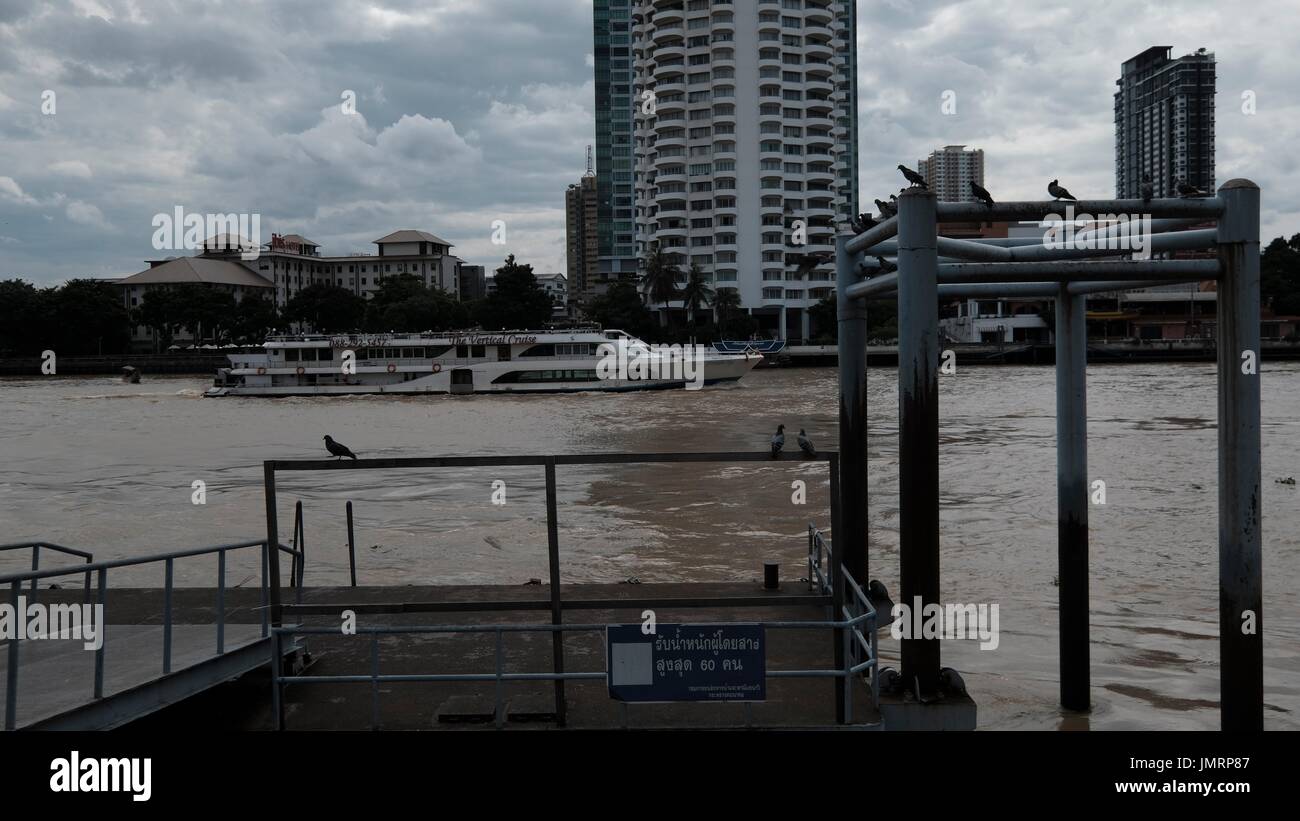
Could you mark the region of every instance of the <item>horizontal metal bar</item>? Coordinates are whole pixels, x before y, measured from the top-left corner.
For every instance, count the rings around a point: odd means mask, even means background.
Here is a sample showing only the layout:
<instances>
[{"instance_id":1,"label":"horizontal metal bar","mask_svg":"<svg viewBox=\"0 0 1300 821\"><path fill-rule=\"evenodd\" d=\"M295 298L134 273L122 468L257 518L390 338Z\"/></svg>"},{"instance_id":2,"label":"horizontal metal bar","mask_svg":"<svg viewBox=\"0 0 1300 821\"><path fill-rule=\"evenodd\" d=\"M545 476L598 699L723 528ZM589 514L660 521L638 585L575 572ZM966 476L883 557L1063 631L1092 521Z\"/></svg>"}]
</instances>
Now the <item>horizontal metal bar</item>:
<instances>
[{"instance_id":1,"label":"horizontal metal bar","mask_svg":"<svg viewBox=\"0 0 1300 821\"><path fill-rule=\"evenodd\" d=\"M551 610L552 602L548 600L485 601L427 601L423 602L299 604L287 603L281 605L284 615L335 615L344 610L352 610L360 614L387 614L453 612L530 611ZM564 610L675 608L744 607L788 607L805 606L820 607L830 604L830 597L822 595L798 595L778 597L730 597L566 599L561 603Z\"/></svg>"},{"instance_id":2,"label":"horizontal metal bar","mask_svg":"<svg viewBox=\"0 0 1300 821\"><path fill-rule=\"evenodd\" d=\"M110 569L165 561L169 559L177 559L210 554L224 551L263 546L264 541L260 540L210 547L187 549L135 558L128 558L52 568L36 572L28 571L0 576L0 584L16 580L37 579L70 575L76 575L101 569ZM297 555L293 549L281 544L278 548L283 552Z\"/></svg>"},{"instance_id":3,"label":"horizontal metal bar","mask_svg":"<svg viewBox=\"0 0 1300 821\"><path fill-rule=\"evenodd\" d=\"M936 241L938 250L941 254L962 259L993 261L1009 261L1013 259L1011 249L993 245L977 243L962 239L956 239L939 236ZM1043 241L1038 239L1038 244Z\"/></svg>"},{"instance_id":4,"label":"horizontal metal bar","mask_svg":"<svg viewBox=\"0 0 1300 821\"><path fill-rule=\"evenodd\" d=\"M987 297L991 298L1004 297L1010 298L1019 297L1054 297L1059 293L1060 284L1055 282L1014 282L942 284L937 287L939 296L946 299Z\"/></svg>"},{"instance_id":5,"label":"horizontal metal bar","mask_svg":"<svg viewBox=\"0 0 1300 821\"><path fill-rule=\"evenodd\" d=\"M867 231L852 238L844 245L849 253L856 253L866 250L883 241L898 236L898 220L896 216L875 225Z\"/></svg>"},{"instance_id":6,"label":"horizontal metal bar","mask_svg":"<svg viewBox=\"0 0 1300 821\"><path fill-rule=\"evenodd\" d=\"M849 285L845 291L846 295L851 298L865 298L870 296L896 290L898 281L898 272L893 272Z\"/></svg>"},{"instance_id":7,"label":"horizontal metal bar","mask_svg":"<svg viewBox=\"0 0 1300 821\"><path fill-rule=\"evenodd\" d=\"M1077 282L1068 284L1068 293L1076 295L1082 295L1115 291L1121 291L1168 285L1173 283L1169 280L1137 280L1133 281L1111 281ZM1201 282L1200 278L1188 282Z\"/></svg>"},{"instance_id":8,"label":"horizontal metal bar","mask_svg":"<svg viewBox=\"0 0 1300 821\"><path fill-rule=\"evenodd\" d=\"M499 676L494 673L468 674L382 674L373 676L360 674L329 676L314 675L296 676L283 680L285 685L308 684L385 683L457 682L506 681L606 680L606 672L570 672L566 673L503 673ZM845 670L773 670L765 672L765 676L772 678L813 678L844 677Z\"/></svg>"},{"instance_id":9,"label":"horizontal metal bar","mask_svg":"<svg viewBox=\"0 0 1300 821\"><path fill-rule=\"evenodd\" d=\"M1041 220L1050 215L1062 216L1067 206L1073 206L1074 214L1094 216L1112 214L1149 215L1153 218L1207 218L1222 215L1225 203L1217 197L1180 199L1154 199L1147 201L1139 199L1063 201L999 202L990 207L980 203L936 203L936 215L938 222L956 222Z\"/></svg>"},{"instance_id":10,"label":"horizontal metal bar","mask_svg":"<svg viewBox=\"0 0 1300 821\"><path fill-rule=\"evenodd\" d=\"M17 543L0 545L0 551L4 551L31 548L44 548L88 559L93 559L93 554L88 552L55 544L48 542L25 542L23 543Z\"/></svg>"},{"instance_id":11,"label":"horizontal metal bar","mask_svg":"<svg viewBox=\"0 0 1300 821\"><path fill-rule=\"evenodd\" d=\"M412 468L544 466L549 462L558 465L594 465L617 464L750 462L773 462L770 451L753 452L732 452L604 454L539 456L433 457L412 457L383 459L272 461L266 463L274 471L364 470ZM782 454L779 458L788 461L811 462L830 462L833 451L820 451L815 457L804 454Z\"/></svg>"},{"instance_id":12,"label":"horizontal metal bar","mask_svg":"<svg viewBox=\"0 0 1300 821\"><path fill-rule=\"evenodd\" d=\"M1201 225L1214 219L1195 218L1153 219L1148 224L1144 224L1140 221L1130 221L1088 229L1078 232L1076 236L1083 239L1099 238L1117 238L1123 236L1132 236L1135 229L1147 230L1151 233L1166 233Z\"/></svg>"},{"instance_id":13,"label":"horizontal metal bar","mask_svg":"<svg viewBox=\"0 0 1300 821\"><path fill-rule=\"evenodd\" d=\"M1079 262L1061 261L1046 263L955 263L937 266L940 283L1064 281L1078 280L1169 279L1217 279L1220 270L1218 260L1127 260L1110 262Z\"/></svg>"}]
</instances>

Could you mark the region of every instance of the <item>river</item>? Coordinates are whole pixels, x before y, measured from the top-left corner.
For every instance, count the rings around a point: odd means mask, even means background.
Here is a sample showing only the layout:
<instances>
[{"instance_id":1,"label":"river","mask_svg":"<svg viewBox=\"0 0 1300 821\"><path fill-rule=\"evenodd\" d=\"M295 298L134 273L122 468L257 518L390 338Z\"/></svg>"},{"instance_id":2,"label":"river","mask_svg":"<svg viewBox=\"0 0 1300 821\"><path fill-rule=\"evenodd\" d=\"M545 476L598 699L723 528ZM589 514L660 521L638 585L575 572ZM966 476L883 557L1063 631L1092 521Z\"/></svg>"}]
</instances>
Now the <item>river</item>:
<instances>
[{"instance_id":1,"label":"river","mask_svg":"<svg viewBox=\"0 0 1300 821\"><path fill-rule=\"evenodd\" d=\"M984 651L974 642L944 642L944 663L962 671L979 706L980 728L1214 729L1218 727L1216 368L1210 363L1089 367L1089 478L1106 482L1106 503L1091 508L1090 578L1094 712L1083 718L1057 709L1057 632L1054 371L1049 367L969 367L941 380L942 589L945 601L999 605L1000 644ZM109 378L0 379L0 542L41 539L92 551L99 560L259 538L264 534L261 461L325 457L322 438L327 433L365 457L723 450L764 450L778 422L786 424L790 449L801 426L821 449L836 448L836 371L813 368L755 371L737 385L692 392L476 397L200 398L210 381L204 377L149 378L134 386ZM559 515L563 581L758 581L764 560L780 560L786 584L804 575L807 522L830 527L825 465L782 463L559 468ZM540 468L482 469L280 475L281 535L288 539L294 500L305 503L309 585L347 583L345 501L355 503L358 579L361 584L519 583L546 576L545 493ZM1300 486L1274 482L1300 473L1300 363L1265 363L1262 380L1266 726L1300 730ZM898 595L897 398L893 371L870 370L871 571ZM204 558L177 563L178 584L212 585L216 561ZM161 584L161 568L116 571L114 583ZM250 558L231 561L230 583L250 583L257 570ZM0 553L0 571L20 569L27 557ZM885 662L897 664L897 644L882 634ZM807 484L807 504L793 504L795 481ZM194 482L204 482L205 504L194 505ZM493 504L495 482L504 482L504 504Z\"/></svg>"}]
</instances>

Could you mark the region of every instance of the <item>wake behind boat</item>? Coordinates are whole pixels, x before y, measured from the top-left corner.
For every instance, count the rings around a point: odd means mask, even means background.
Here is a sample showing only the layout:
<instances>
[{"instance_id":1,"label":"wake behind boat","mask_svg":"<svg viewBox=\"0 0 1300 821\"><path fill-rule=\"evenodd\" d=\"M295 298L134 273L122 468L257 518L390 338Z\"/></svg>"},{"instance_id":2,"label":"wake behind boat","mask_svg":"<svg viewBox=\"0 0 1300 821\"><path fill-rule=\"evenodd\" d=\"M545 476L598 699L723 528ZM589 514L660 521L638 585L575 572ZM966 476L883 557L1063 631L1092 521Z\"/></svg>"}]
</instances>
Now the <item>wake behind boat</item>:
<instances>
[{"instance_id":1,"label":"wake behind boat","mask_svg":"<svg viewBox=\"0 0 1300 821\"><path fill-rule=\"evenodd\" d=\"M231 367L219 369L213 386L204 396L303 396L373 394L549 393L588 391L621 391L682 388L737 381L764 358L757 353L722 353L705 349L653 346L620 330L585 329L570 331L526 331L405 334L276 336L269 339L258 352L230 354Z\"/></svg>"}]
</instances>

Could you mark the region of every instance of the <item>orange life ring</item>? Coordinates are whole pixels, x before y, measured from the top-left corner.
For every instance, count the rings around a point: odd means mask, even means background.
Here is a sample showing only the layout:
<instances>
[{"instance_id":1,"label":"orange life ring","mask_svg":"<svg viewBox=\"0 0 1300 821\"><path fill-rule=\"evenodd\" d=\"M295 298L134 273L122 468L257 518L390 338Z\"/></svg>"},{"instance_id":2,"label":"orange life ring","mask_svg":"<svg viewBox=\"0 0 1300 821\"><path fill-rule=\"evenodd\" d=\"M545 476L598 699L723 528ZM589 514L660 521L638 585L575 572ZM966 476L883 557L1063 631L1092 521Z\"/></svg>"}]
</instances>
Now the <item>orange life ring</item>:
<instances>
[{"instance_id":1,"label":"orange life ring","mask_svg":"<svg viewBox=\"0 0 1300 821\"><path fill-rule=\"evenodd\" d=\"M264 367L258 367L256 372L259 376L261 375L265 375L266 373L266 368Z\"/></svg>"},{"instance_id":2,"label":"orange life ring","mask_svg":"<svg viewBox=\"0 0 1300 821\"><path fill-rule=\"evenodd\" d=\"M440 373L441 369L441 365L438 363L434 363L432 366L432 373L436 374Z\"/></svg>"},{"instance_id":3,"label":"orange life ring","mask_svg":"<svg viewBox=\"0 0 1300 821\"><path fill-rule=\"evenodd\" d=\"M387 371L390 373L395 373L398 367L394 364L390 363L387 367Z\"/></svg>"},{"instance_id":4,"label":"orange life ring","mask_svg":"<svg viewBox=\"0 0 1300 821\"><path fill-rule=\"evenodd\" d=\"M305 374L305 368L302 366L298 366L296 369L296 373L300 376Z\"/></svg>"}]
</instances>

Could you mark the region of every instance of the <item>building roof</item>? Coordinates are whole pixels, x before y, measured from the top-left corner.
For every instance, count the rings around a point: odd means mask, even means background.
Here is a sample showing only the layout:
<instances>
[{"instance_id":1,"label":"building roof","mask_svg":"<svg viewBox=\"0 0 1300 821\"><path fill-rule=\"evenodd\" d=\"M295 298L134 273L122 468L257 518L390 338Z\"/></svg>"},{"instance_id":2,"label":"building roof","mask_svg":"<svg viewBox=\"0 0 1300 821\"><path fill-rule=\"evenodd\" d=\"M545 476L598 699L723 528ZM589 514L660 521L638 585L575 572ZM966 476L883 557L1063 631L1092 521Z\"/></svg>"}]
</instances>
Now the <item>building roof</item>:
<instances>
[{"instance_id":1,"label":"building roof","mask_svg":"<svg viewBox=\"0 0 1300 821\"><path fill-rule=\"evenodd\" d=\"M200 257L180 257L155 266L149 269L120 280L118 284L126 286L150 284L170 284L197 283L269 288L274 287L271 282L238 263L222 260Z\"/></svg>"},{"instance_id":2,"label":"building roof","mask_svg":"<svg viewBox=\"0 0 1300 821\"><path fill-rule=\"evenodd\" d=\"M290 234L282 236L282 239L289 241L311 246L318 247L322 247L317 243L297 234Z\"/></svg>"},{"instance_id":3,"label":"building roof","mask_svg":"<svg viewBox=\"0 0 1300 821\"><path fill-rule=\"evenodd\" d=\"M407 229L402 229L374 241L373 244L424 242L429 242L451 247L451 243L427 232Z\"/></svg>"},{"instance_id":4,"label":"building roof","mask_svg":"<svg viewBox=\"0 0 1300 821\"><path fill-rule=\"evenodd\" d=\"M220 233L207 238L203 244L203 251L250 251L259 249L259 244L238 234Z\"/></svg>"}]
</instances>

